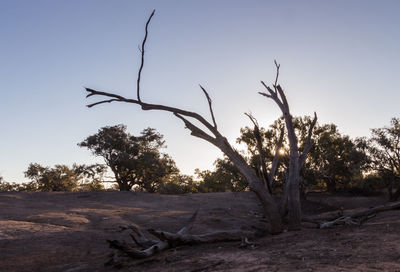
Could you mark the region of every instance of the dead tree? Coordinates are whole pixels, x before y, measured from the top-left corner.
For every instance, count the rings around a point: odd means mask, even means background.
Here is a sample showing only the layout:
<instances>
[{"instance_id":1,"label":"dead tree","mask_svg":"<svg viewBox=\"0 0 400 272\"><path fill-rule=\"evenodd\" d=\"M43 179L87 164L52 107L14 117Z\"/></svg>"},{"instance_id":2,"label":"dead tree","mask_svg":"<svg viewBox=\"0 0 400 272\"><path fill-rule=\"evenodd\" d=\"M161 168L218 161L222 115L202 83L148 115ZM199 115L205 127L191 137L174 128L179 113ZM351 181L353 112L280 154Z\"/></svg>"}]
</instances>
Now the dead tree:
<instances>
[{"instance_id":1,"label":"dead tree","mask_svg":"<svg viewBox=\"0 0 400 272\"><path fill-rule=\"evenodd\" d=\"M197 113L181 109L163 105L147 103L142 101L140 95L140 84L141 74L144 66L145 46L148 35L148 26L154 14L154 10L146 22L145 33L141 48L141 62L137 79L137 92L136 99L129 98L113 93L98 91L89 88L85 88L88 93L87 98L94 96L104 97L108 98L88 105L89 108L105 103L118 102L130 103L140 105L142 110L159 110L172 113L178 118L182 120L186 128L190 130L192 135L207 141L221 150L233 163L247 180L250 188L257 196L262 205L265 214L270 224L269 231L274 234L282 232L283 228L280 210L271 193L244 159L230 144L227 140L218 130L216 119L213 112L212 101L207 91L200 84L200 87L206 97L208 104L212 122L207 121L204 117ZM290 146L290 159L288 179L285 186L283 201L284 203L283 207L286 207L286 199L288 204L289 218L289 229L299 229L301 221L301 211L299 191L299 176L300 170L305 161L308 152L311 146L311 137L312 131L317 119L316 114L308 132L307 144L300 154L297 144L297 139L295 134L287 100L282 88L277 84L279 73L279 65L275 62L277 68L277 72L274 85L273 84L274 91L262 82L267 89L269 93L260 93L263 95L273 99L281 109L285 119ZM208 132L191 122L191 119L195 119L206 128ZM270 174L271 176L275 171L273 168Z\"/></svg>"},{"instance_id":2,"label":"dead tree","mask_svg":"<svg viewBox=\"0 0 400 272\"><path fill-rule=\"evenodd\" d=\"M130 236L131 236L133 242L129 243L125 241L113 240L107 240L111 248L115 249L122 254L134 259L142 259L150 257L162 251L184 245L189 245L230 241L242 241L240 247L254 246L256 244L249 242L248 238L254 238L260 234L255 231L233 230L223 231L219 231L198 235L194 235L189 233L195 221L197 214L197 210L191 217L186 225L177 232L176 233L168 232L160 230L148 229L146 234L137 226L133 224L127 226L121 227L121 231L130 230L131 232ZM118 265L118 258L114 257L109 261L111 265ZM148 238L150 236L156 237L156 239Z\"/></svg>"},{"instance_id":3,"label":"dead tree","mask_svg":"<svg viewBox=\"0 0 400 272\"><path fill-rule=\"evenodd\" d=\"M256 194L262 205L266 217L269 219L270 227L269 231L274 234L282 232L283 227L279 209L268 189L262 184L253 170L247 163L243 157L234 149L223 135L218 131L217 124L213 111L212 105L212 101L207 91L200 84L200 87L204 94L207 100L212 121L211 123L198 113L193 112L177 108L162 105L146 103L141 100L140 93L140 82L141 74L144 64L145 45L147 40L149 24L154 14L154 10L146 23L145 32L145 36L142 43L141 52L141 63L137 79L137 99L126 98L113 93L97 91L93 89L85 88L88 93L87 98L94 96L107 97L108 99L99 101L88 105L89 108L105 103L118 102L122 102L140 105L142 110L159 110L173 113L175 116L183 121L187 129L191 130L191 135L200 138L209 142L218 148L231 160L248 182L250 189ZM191 118L200 122L211 134L193 123L189 119Z\"/></svg>"},{"instance_id":4,"label":"dead tree","mask_svg":"<svg viewBox=\"0 0 400 272\"><path fill-rule=\"evenodd\" d=\"M266 160L263 153L263 142L258 122L252 114L248 113L244 114L249 117L254 126L253 134L256 140L259 156L261 168L261 176L265 185L268 189L272 195L272 185L275 175L279 162L279 158L280 154L279 152L282 146L284 137L284 129L282 126L280 135L278 140L276 144L275 153L274 157L272 161L271 166L269 173L268 173L266 164Z\"/></svg>"},{"instance_id":5,"label":"dead tree","mask_svg":"<svg viewBox=\"0 0 400 272\"><path fill-rule=\"evenodd\" d=\"M313 120L309 128L306 143L304 149L300 153L298 146L298 140L294 128L292 115L291 115L288 102L285 94L282 88L278 83L280 65L275 60L276 70L276 78L272 88L268 86L262 81L261 82L268 92L259 92L259 94L271 99L279 106L284 118L286 126L290 148L289 157L289 169L287 181L285 185L284 193L282 198L281 209L282 214L285 214L287 208L288 214L289 230L297 230L301 228L301 218L300 187L300 171L305 162L308 153L311 148L312 143L311 142L312 131L317 121L317 116L315 112Z\"/></svg>"}]
</instances>

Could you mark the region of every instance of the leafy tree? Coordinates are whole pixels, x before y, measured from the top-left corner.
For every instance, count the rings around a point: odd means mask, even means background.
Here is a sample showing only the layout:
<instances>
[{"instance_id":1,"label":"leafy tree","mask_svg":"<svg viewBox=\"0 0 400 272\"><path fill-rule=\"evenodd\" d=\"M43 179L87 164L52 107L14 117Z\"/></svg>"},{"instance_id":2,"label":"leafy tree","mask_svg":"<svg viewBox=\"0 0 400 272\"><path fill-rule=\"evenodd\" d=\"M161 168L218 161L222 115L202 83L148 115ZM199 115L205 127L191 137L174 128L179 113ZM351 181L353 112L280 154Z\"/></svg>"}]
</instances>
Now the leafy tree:
<instances>
[{"instance_id":1,"label":"leafy tree","mask_svg":"<svg viewBox=\"0 0 400 272\"><path fill-rule=\"evenodd\" d=\"M0 192L15 191L17 190L17 184L13 183L6 182L2 176L0 176Z\"/></svg>"},{"instance_id":2,"label":"leafy tree","mask_svg":"<svg viewBox=\"0 0 400 272\"><path fill-rule=\"evenodd\" d=\"M400 118L392 118L391 122L391 126L382 128L372 129L372 135L368 142L369 146L368 150L370 153L372 160L372 166L387 186L390 199L393 200L400 198Z\"/></svg>"},{"instance_id":3,"label":"leafy tree","mask_svg":"<svg viewBox=\"0 0 400 272\"><path fill-rule=\"evenodd\" d=\"M328 192L334 192L338 189L348 188L352 186L352 182L362 178L362 171L365 167L368 161L366 153L349 136L340 134L335 124L326 124L321 126L316 126L313 138L314 144L310 151L308 160L306 162L306 166L303 172L303 177L308 184L319 185L324 184Z\"/></svg>"},{"instance_id":4,"label":"leafy tree","mask_svg":"<svg viewBox=\"0 0 400 272\"><path fill-rule=\"evenodd\" d=\"M157 192L163 194L178 194L195 193L199 192L199 188L198 184L194 181L192 176L178 174L174 174L169 177L166 181L158 185Z\"/></svg>"},{"instance_id":5,"label":"leafy tree","mask_svg":"<svg viewBox=\"0 0 400 272\"><path fill-rule=\"evenodd\" d=\"M326 189L331 192L335 192L338 189L350 188L356 182L362 180L362 171L367 167L368 159L362 142L351 140L348 136L342 135L334 124L327 124L323 125L315 125L312 138L313 143L304 167L301 172L301 189L305 195L306 189L311 186L322 189ZM259 129L263 144L262 151L268 168L270 168L276 152L277 145L284 119L279 117L268 129L262 128ZM246 145L246 160L261 179L261 169L256 139L253 128L246 127L241 129L241 135L236 142ZM274 180L273 187L273 191L277 192L281 192L286 181L289 164L287 141L287 134L283 140L283 146L279 148L279 163ZM293 125L296 130L299 141L299 151L303 150L306 143L309 128L312 121L311 117L306 116L293 118ZM208 186L217 186L215 177L219 167L214 172L208 171L202 172L202 178L208 182ZM234 175L238 172L234 167L228 175ZM225 190L226 186L219 190Z\"/></svg>"},{"instance_id":6,"label":"leafy tree","mask_svg":"<svg viewBox=\"0 0 400 272\"><path fill-rule=\"evenodd\" d=\"M82 181L87 184L91 183L87 181L90 178L98 180L97 175L102 176L105 170L105 166L96 164L87 166L85 165L78 165L74 164L71 168L65 165L56 165L52 168L43 166L37 163L31 163L25 173L26 177L32 180L29 186L30 188L34 188L39 191L78 191L80 188L80 182Z\"/></svg>"},{"instance_id":7,"label":"leafy tree","mask_svg":"<svg viewBox=\"0 0 400 272\"><path fill-rule=\"evenodd\" d=\"M82 142L78 144L81 147L85 147L92 151L94 155L103 157L106 163L110 168L114 174L118 186L121 191L128 191L133 188L150 192L156 192L159 185L166 181L170 175L178 173L178 171L173 160L166 154L161 153L160 149L165 147L165 143L163 140L163 136L151 128L144 129L139 137L132 135L126 132L126 126L120 125L104 127L100 129L97 133L88 137Z\"/></svg>"},{"instance_id":8,"label":"leafy tree","mask_svg":"<svg viewBox=\"0 0 400 272\"><path fill-rule=\"evenodd\" d=\"M217 159L214 163L215 167L214 171L207 170L203 171L196 169L197 177L201 180L199 186L199 192L233 192L242 191L248 188L248 184L244 177L233 163L226 157L221 159Z\"/></svg>"}]
</instances>

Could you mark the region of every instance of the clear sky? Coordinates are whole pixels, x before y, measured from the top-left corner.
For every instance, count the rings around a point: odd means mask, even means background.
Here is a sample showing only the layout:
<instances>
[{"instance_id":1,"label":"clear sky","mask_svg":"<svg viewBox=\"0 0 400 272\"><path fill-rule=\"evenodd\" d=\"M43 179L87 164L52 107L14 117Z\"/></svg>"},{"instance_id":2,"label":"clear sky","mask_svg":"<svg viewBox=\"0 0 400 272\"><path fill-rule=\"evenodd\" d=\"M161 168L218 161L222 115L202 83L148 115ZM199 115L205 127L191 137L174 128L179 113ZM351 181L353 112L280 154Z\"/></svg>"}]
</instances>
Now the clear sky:
<instances>
[{"instance_id":1,"label":"clear sky","mask_svg":"<svg viewBox=\"0 0 400 272\"><path fill-rule=\"evenodd\" d=\"M275 74L273 59L281 63L281 83L286 91L293 115L310 115L316 110L320 123L336 123L342 133L355 137L369 135L370 128L388 125L391 117L399 117L400 85L400 1L369 1L365 0L323 1L300 1L167 0L154 1L66 0L0 0L0 174L8 181L25 181L23 174L31 161L45 165L102 162L101 158L94 158L89 151L78 147L77 143L104 126L126 124L130 133L136 134L146 127L154 127L164 135L168 146L167 150L183 173L192 174L195 168L208 169L221 153L214 147L200 139L190 136L180 120L166 112L143 112L136 105L119 103L102 105L89 109L84 105L95 100L86 100L83 86L134 97L136 77L140 61L138 46L142 41L145 23L152 10L157 9L151 24L142 83L142 99L147 102L160 103L196 111L208 117L208 107L198 84L207 88L213 100L216 118L222 133L232 142L238 137L240 128L251 123L242 113L250 111L258 118L260 124L267 126L281 114L274 102L257 94L262 88L260 81L273 82Z\"/></svg>"}]
</instances>

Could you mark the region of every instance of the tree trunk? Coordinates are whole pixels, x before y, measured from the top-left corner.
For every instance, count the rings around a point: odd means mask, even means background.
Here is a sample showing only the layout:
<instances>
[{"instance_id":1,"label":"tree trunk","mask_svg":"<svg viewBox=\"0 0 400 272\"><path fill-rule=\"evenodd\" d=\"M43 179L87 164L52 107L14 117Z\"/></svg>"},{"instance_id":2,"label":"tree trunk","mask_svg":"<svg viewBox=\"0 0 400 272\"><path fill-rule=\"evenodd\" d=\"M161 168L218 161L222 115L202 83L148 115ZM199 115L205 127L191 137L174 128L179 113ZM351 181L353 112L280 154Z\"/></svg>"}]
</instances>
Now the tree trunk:
<instances>
[{"instance_id":1,"label":"tree trunk","mask_svg":"<svg viewBox=\"0 0 400 272\"><path fill-rule=\"evenodd\" d=\"M287 197L288 219L288 226L289 230L297 230L301 229L301 206L299 188L299 181L300 177L299 172L299 163L295 153L293 155L291 151L290 159L288 183L287 190L288 188Z\"/></svg>"},{"instance_id":2,"label":"tree trunk","mask_svg":"<svg viewBox=\"0 0 400 272\"><path fill-rule=\"evenodd\" d=\"M227 141L223 139L224 143L219 145L220 149L226 154L247 180L249 184L250 189L255 193L262 204L265 216L268 218L271 226L270 232L273 234L281 233L283 229L281 217L279 211L279 209L272 196L254 172L252 168L245 161L240 154L233 150Z\"/></svg>"},{"instance_id":3,"label":"tree trunk","mask_svg":"<svg viewBox=\"0 0 400 272\"><path fill-rule=\"evenodd\" d=\"M288 107L283 111L287 130L288 132L288 138L290 147L289 164L288 185L284 188L288 190L287 195L288 222L288 230L297 230L301 229L301 207L299 189L300 169L299 164L299 160L298 141L295 133L291 115L290 115Z\"/></svg>"}]
</instances>

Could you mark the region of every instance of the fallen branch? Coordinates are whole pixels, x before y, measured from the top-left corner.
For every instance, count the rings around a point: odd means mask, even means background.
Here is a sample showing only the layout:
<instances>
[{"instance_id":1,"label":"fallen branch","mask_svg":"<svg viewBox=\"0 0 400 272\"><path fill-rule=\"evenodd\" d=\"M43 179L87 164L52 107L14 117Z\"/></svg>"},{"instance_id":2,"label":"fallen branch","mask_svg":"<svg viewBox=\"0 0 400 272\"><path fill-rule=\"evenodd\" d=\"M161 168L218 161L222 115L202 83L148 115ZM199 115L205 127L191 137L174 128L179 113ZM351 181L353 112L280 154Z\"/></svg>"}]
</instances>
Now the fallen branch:
<instances>
[{"instance_id":1,"label":"fallen branch","mask_svg":"<svg viewBox=\"0 0 400 272\"><path fill-rule=\"evenodd\" d=\"M207 243L213 243L227 241L241 241L247 245L255 248L256 244L249 242L248 238L252 238L256 237L256 232L236 230L218 231L197 235L189 234L189 232L192 227L197 216L197 210L191 217L186 225L177 232L175 233L151 229L146 230L151 235L158 239L150 239L143 233L137 225L129 225L121 228L121 230L130 230L133 232L129 235L132 237L133 243L127 243L126 241L114 240L107 240L111 248L116 249L120 255L134 259L144 259L153 256L162 251L184 245L189 245ZM112 260L107 263L120 265L120 262ZM111 256L113 259L117 256L115 254Z\"/></svg>"},{"instance_id":2,"label":"fallen branch","mask_svg":"<svg viewBox=\"0 0 400 272\"><path fill-rule=\"evenodd\" d=\"M376 216L376 214L382 212L391 210L400 209L400 200L399 202L395 202L374 207L364 210L351 212L347 214L343 214L335 218L328 221L323 222L308 218L303 218L304 222L316 223L320 229L327 228L337 225L360 225L364 222Z\"/></svg>"}]
</instances>

